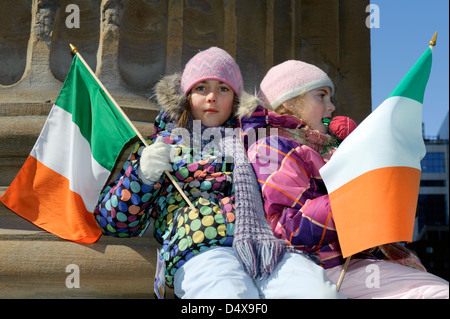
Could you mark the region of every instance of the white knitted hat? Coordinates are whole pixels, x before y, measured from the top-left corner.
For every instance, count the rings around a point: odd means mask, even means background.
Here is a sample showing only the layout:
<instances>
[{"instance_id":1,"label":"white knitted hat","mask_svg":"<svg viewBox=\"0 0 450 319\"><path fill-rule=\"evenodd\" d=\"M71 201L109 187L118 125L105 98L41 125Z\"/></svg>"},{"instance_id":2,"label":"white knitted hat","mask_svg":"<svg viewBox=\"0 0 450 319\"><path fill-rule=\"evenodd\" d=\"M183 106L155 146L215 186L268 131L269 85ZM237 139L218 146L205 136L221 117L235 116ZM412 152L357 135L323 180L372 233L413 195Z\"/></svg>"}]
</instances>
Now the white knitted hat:
<instances>
[{"instance_id":1,"label":"white knitted hat","mask_svg":"<svg viewBox=\"0 0 450 319\"><path fill-rule=\"evenodd\" d=\"M287 61L275 66L270 69L260 84L260 90L259 94L261 99L265 102L266 106L273 110L279 106L284 102L299 95L318 88L327 86L331 88L333 96L334 92L334 86L331 80L326 73L316 66L301 61L293 60L289 60Z\"/></svg>"}]
</instances>

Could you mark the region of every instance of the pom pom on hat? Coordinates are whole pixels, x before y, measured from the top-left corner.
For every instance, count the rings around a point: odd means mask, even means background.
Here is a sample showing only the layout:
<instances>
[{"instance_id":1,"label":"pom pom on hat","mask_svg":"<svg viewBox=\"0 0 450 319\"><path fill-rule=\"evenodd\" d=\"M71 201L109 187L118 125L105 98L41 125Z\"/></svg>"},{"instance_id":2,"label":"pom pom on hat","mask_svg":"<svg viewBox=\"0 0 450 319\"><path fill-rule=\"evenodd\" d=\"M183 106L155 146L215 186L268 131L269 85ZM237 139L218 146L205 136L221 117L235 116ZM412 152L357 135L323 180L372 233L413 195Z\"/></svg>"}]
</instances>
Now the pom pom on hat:
<instances>
[{"instance_id":1,"label":"pom pom on hat","mask_svg":"<svg viewBox=\"0 0 450 319\"><path fill-rule=\"evenodd\" d=\"M262 81L260 85L260 98L267 104L266 107L274 110L284 102L290 99L307 92L322 87L330 87L332 91L332 96L334 93L334 86L331 80L326 73L316 66L301 61L293 60L289 60L271 68Z\"/></svg>"},{"instance_id":2,"label":"pom pom on hat","mask_svg":"<svg viewBox=\"0 0 450 319\"><path fill-rule=\"evenodd\" d=\"M217 80L229 85L239 97L243 88L243 81L240 69L234 59L224 50L216 47L212 47L204 51L198 53L186 64L181 81L181 90L186 96L197 83L209 80Z\"/></svg>"}]
</instances>

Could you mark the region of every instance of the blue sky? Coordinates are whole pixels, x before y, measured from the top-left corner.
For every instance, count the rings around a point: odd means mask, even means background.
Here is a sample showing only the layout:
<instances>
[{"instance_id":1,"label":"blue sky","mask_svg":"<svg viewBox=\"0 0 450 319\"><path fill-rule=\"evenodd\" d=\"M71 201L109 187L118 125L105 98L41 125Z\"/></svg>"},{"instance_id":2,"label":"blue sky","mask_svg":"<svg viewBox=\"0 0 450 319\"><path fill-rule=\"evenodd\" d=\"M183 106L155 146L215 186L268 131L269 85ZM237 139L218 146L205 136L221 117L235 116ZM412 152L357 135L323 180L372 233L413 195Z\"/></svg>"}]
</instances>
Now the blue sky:
<instances>
[{"instance_id":1,"label":"blue sky","mask_svg":"<svg viewBox=\"0 0 450 319\"><path fill-rule=\"evenodd\" d=\"M372 108L374 109L380 105L426 49L435 31L438 31L437 44L434 49L432 70L425 94L423 108L423 121L425 125L425 136L436 136L443 121L449 110L449 0L371 0L371 4L377 5L379 9L379 28L371 28L372 90Z\"/></svg>"}]
</instances>

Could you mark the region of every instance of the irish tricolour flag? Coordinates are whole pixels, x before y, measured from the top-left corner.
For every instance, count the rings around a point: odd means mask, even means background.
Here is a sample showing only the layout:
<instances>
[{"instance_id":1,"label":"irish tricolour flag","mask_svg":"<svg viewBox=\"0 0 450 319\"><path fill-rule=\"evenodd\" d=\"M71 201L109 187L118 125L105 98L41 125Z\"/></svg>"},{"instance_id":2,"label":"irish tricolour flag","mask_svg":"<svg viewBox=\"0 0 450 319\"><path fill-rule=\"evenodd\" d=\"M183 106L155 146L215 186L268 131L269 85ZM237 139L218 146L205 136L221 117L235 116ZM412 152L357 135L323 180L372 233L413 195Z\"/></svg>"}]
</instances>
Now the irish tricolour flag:
<instances>
[{"instance_id":1,"label":"irish tricolour flag","mask_svg":"<svg viewBox=\"0 0 450 319\"><path fill-rule=\"evenodd\" d=\"M385 101L362 122L344 141L326 165L319 171L327 188L340 244L344 258L369 248L388 243L400 241L411 241L413 232L421 174L420 162L426 152L422 134L422 107L425 89L431 71L432 51L430 47L419 59Z\"/></svg>"},{"instance_id":2,"label":"irish tricolour flag","mask_svg":"<svg viewBox=\"0 0 450 319\"><path fill-rule=\"evenodd\" d=\"M117 109L94 77L79 58L75 56L60 93L30 154L16 177L0 199L9 209L38 226L62 238L78 242L89 243L95 242L101 236L101 231L96 224L93 214L99 195L110 174L123 147L136 134Z\"/></svg>"}]
</instances>

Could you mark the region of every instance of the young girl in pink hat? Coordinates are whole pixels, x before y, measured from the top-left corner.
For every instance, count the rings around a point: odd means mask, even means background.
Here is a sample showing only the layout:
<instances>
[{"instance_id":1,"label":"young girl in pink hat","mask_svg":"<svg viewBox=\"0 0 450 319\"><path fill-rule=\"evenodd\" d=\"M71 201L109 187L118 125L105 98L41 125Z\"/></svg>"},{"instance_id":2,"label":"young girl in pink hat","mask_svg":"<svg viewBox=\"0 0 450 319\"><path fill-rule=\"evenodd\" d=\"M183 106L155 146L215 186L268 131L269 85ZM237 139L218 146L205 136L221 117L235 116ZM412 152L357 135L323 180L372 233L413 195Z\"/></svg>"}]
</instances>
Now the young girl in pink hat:
<instances>
[{"instance_id":1,"label":"young girl in pink hat","mask_svg":"<svg viewBox=\"0 0 450 319\"><path fill-rule=\"evenodd\" d=\"M260 84L259 98L245 96L241 101L240 122L244 144L248 147L248 156L257 176L262 192L267 221L276 237L298 250L317 254L329 278L337 282L344 266L327 190L318 171L331 157L341 141L346 138L356 126L355 122L347 117L332 117L335 109L332 99L334 92L334 85L325 72L313 65L300 61L290 60L273 67L268 72ZM348 298L449 298L448 282L427 272L416 256L399 244L389 244L365 251L353 257L346 272L340 291ZM272 135L252 142L250 133L263 127Z\"/></svg>"},{"instance_id":2,"label":"young girl in pink hat","mask_svg":"<svg viewBox=\"0 0 450 319\"><path fill-rule=\"evenodd\" d=\"M327 278L323 269L310 259L307 254L291 252L286 244L274 236L265 220L261 194L252 168L236 135L232 135L235 124L234 119L240 108L239 100L243 91L243 83L240 69L232 57L222 49L214 47L196 54L187 64L182 75L177 74L164 77L156 86L156 98L162 110L155 122L155 134L148 138L150 146L145 147L141 142L137 143L117 179L105 189L95 212L97 222L105 235L126 237L142 235L149 223L150 217L155 219L153 233L162 246L160 253L161 266L165 273L159 287L164 288L164 281L171 287L179 298L337 298L342 296L336 290L336 286ZM170 173L187 198L183 198L165 171Z\"/></svg>"}]
</instances>

